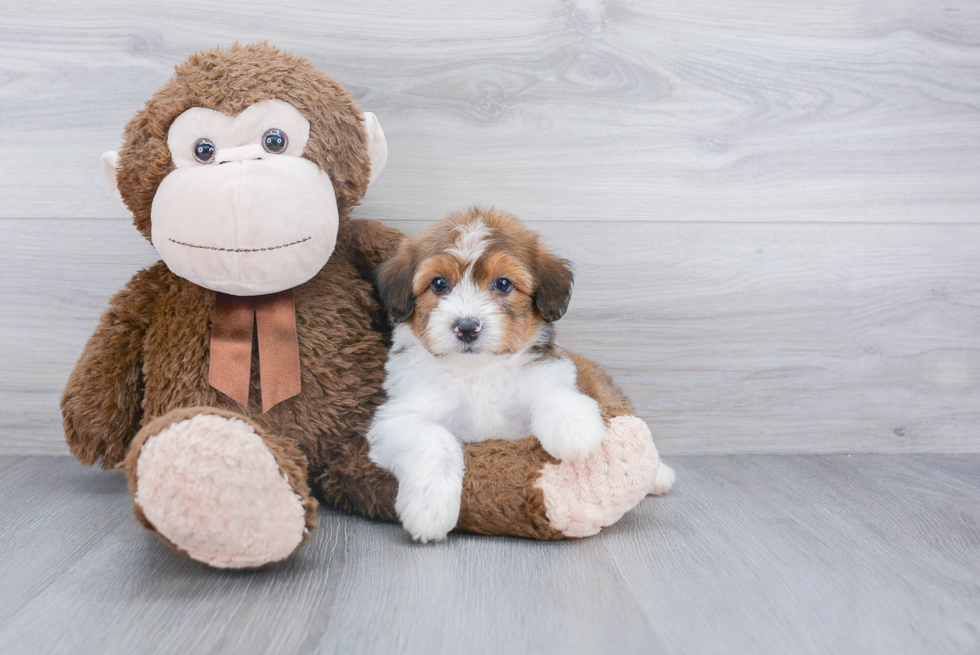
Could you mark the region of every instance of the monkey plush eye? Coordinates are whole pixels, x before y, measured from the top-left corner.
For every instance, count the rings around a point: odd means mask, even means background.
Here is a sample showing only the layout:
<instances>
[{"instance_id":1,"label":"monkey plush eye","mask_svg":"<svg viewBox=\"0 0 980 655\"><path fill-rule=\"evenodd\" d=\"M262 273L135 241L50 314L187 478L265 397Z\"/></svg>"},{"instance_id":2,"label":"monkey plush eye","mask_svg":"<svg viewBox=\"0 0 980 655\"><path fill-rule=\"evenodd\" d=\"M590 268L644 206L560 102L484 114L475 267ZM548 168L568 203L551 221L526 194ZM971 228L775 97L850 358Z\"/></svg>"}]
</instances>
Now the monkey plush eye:
<instances>
[{"instance_id":1,"label":"monkey plush eye","mask_svg":"<svg viewBox=\"0 0 980 655\"><path fill-rule=\"evenodd\" d=\"M510 292L512 288L512 283L505 278L498 278L494 283L493 289L504 294L506 294Z\"/></svg>"},{"instance_id":2,"label":"monkey plush eye","mask_svg":"<svg viewBox=\"0 0 980 655\"><path fill-rule=\"evenodd\" d=\"M288 137L283 131L277 128L273 128L265 132L262 138L262 144L264 149L268 152L274 154L280 154L285 151L288 145Z\"/></svg>"},{"instance_id":3,"label":"monkey plush eye","mask_svg":"<svg viewBox=\"0 0 980 655\"><path fill-rule=\"evenodd\" d=\"M434 279L431 283L431 288L436 294L440 294L444 293L449 290L450 285L448 281L444 277L440 277Z\"/></svg>"},{"instance_id":4,"label":"monkey plush eye","mask_svg":"<svg viewBox=\"0 0 980 655\"><path fill-rule=\"evenodd\" d=\"M194 145L193 153L196 160L203 164L211 163L214 159L216 151L216 147L211 140L205 138L197 140Z\"/></svg>"}]
</instances>

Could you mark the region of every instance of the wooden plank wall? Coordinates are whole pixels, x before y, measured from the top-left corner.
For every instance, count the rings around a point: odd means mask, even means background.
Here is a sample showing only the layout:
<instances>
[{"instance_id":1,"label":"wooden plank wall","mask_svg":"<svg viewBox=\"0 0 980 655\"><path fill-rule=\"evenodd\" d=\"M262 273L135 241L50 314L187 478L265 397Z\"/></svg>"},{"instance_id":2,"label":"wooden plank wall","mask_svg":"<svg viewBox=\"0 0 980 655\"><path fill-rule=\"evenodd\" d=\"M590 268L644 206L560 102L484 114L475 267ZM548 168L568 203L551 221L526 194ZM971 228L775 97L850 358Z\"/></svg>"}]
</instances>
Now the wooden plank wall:
<instances>
[{"instance_id":1,"label":"wooden plank wall","mask_svg":"<svg viewBox=\"0 0 980 655\"><path fill-rule=\"evenodd\" d=\"M452 1L346 3L297 0L287 4L39 0L6 7L0 29L0 453L64 453L56 398L108 295L154 258L102 181L98 157L118 145L122 126L190 52L236 41L267 40L308 57L353 90L363 108L377 113L388 137L392 158L357 213L412 231L449 211L476 202L494 204L524 217L578 267L578 282L570 313L559 325L563 343L599 360L630 393L665 453L980 452L980 5L964 0L840 0L806 4L747 0L458 2Z\"/></svg>"}]
</instances>

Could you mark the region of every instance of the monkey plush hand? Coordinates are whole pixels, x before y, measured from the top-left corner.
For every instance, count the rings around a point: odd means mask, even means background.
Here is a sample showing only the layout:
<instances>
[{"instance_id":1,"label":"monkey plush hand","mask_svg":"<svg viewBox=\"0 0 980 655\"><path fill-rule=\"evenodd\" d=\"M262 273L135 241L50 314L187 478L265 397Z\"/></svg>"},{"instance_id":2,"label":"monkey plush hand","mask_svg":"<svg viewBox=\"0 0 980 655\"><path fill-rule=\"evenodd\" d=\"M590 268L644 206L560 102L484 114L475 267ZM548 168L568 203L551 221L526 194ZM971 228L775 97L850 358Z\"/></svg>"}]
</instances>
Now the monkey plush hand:
<instances>
[{"instance_id":1,"label":"monkey plush hand","mask_svg":"<svg viewBox=\"0 0 980 655\"><path fill-rule=\"evenodd\" d=\"M262 567L288 558L316 527L317 498L330 507L382 519L395 519L396 480L369 460L365 432L380 401L389 330L370 276L374 268L395 251L403 235L376 222L350 219L348 215L386 163L386 139L374 115L361 112L346 90L306 61L261 43L199 53L188 59L125 128L123 149L102 158L108 180L134 216L135 226L155 247L163 260L137 274L111 301L70 377L62 399L66 440L79 461L125 470L137 518L176 551L211 566L229 568ZM587 461L571 464L550 459L533 437L510 443L492 441L468 446L459 530L547 539L587 536L614 522L655 486L658 458L645 424L634 416L626 397L593 364L578 385L599 402L608 427L603 449Z\"/></svg>"}]
</instances>

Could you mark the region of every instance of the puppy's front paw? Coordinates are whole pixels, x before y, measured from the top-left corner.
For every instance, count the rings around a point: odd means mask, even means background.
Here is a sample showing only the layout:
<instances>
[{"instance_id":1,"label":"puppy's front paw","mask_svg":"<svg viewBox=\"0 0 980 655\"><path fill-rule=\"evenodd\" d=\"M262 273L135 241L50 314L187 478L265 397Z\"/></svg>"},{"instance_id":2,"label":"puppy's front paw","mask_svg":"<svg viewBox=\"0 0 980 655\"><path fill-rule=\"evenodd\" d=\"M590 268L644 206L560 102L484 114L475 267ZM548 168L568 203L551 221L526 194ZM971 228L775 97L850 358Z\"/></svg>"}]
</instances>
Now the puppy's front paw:
<instances>
[{"instance_id":1,"label":"puppy's front paw","mask_svg":"<svg viewBox=\"0 0 980 655\"><path fill-rule=\"evenodd\" d=\"M606 434L606 425L602 419L598 403L593 399L580 394L576 394L551 403L534 414L532 421L532 432L537 437L545 451L557 459L564 461L582 461L598 451Z\"/></svg>"},{"instance_id":2,"label":"puppy's front paw","mask_svg":"<svg viewBox=\"0 0 980 655\"><path fill-rule=\"evenodd\" d=\"M414 539L423 543L444 540L450 531L456 526L459 517L462 489L462 478L457 479L430 480L426 482L414 481L404 484L400 483L396 501L396 511L403 526Z\"/></svg>"}]
</instances>

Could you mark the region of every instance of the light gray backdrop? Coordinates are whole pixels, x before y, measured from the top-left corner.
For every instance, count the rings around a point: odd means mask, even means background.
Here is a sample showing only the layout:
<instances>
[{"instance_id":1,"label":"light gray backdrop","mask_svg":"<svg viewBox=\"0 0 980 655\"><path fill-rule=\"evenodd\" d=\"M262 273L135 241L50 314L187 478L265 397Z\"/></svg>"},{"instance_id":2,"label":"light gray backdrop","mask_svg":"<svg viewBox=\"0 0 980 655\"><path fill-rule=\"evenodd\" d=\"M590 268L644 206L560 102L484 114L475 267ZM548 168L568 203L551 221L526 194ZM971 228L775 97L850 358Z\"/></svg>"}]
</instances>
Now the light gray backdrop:
<instances>
[{"instance_id":1,"label":"light gray backdrop","mask_svg":"<svg viewBox=\"0 0 980 655\"><path fill-rule=\"evenodd\" d=\"M48 0L5 6L0 38L0 453L64 454L57 397L106 300L139 268L156 260L102 180L99 156L117 146L125 123L190 52L236 41L266 40L306 56L352 89L364 109L377 113L388 135L391 162L356 214L413 231L451 210L477 202L498 205L525 219L577 267L578 281L570 312L558 325L562 343L600 361L632 396L664 453L980 452L980 3L942 0L795 3L716 0L591 2L426 0L361 3L295 1L270 10L245 2L95 2Z\"/></svg>"}]
</instances>

